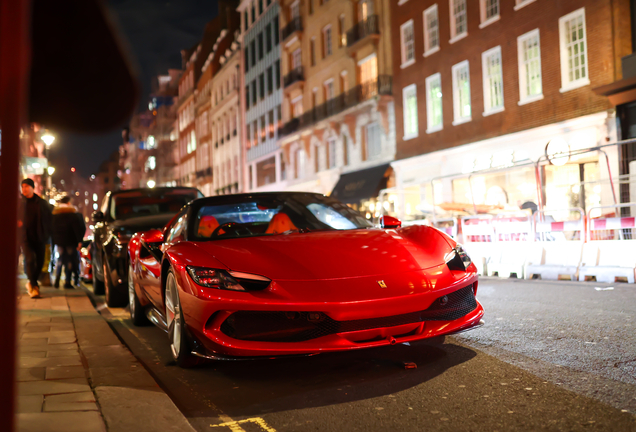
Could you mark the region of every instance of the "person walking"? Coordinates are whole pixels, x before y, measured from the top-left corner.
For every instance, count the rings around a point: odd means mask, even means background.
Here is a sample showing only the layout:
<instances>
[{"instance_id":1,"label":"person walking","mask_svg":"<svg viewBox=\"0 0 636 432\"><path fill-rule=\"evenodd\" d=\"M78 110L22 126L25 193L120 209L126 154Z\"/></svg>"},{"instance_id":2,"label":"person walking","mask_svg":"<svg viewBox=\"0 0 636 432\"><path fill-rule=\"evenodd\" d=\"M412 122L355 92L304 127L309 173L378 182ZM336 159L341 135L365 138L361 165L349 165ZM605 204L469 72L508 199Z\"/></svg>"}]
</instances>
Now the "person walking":
<instances>
[{"instance_id":1,"label":"person walking","mask_svg":"<svg viewBox=\"0 0 636 432\"><path fill-rule=\"evenodd\" d=\"M21 181L21 188L22 198L20 204L20 210L18 222L18 227L20 231L21 246L25 258L28 281L26 285L28 293L31 298L40 298L40 293L38 280L44 264L45 258L46 245L49 241L51 228L51 213L50 208L47 202L34 192L35 185L33 179L27 178Z\"/></svg>"},{"instance_id":2,"label":"person walking","mask_svg":"<svg viewBox=\"0 0 636 432\"><path fill-rule=\"evenodd\" d=\"M65 281L64 288L73 288L72 281L73 280L72 273L79 276L79 258L78 251L81 246L81 244L85 230L85 224L81 215L71 203L71 196L66 196L61 199L59 204L53 211L53 225L52 236L56 251L59 257L56 266L56 273L54 286L59 289L62 267L65 271ZM79 286L79 277L74 285Z\"/></svg>"}]
</instances>

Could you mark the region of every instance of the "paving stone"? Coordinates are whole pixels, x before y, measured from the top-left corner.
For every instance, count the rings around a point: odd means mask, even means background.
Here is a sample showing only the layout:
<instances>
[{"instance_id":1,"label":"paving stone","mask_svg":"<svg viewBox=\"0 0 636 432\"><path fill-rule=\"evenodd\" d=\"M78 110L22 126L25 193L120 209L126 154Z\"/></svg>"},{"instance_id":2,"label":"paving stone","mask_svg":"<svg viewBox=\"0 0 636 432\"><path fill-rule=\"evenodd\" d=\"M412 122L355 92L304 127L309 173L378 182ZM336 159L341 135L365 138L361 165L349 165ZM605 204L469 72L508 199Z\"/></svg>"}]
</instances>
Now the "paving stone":
<instances>
[{"instance_id":1,"label":"paving stone","mask_svg":"<svg viewBox=\"0 0 636 432\"><path fill-rule=\"evenodd\" d=\"M49 349L48 342L44 342L40 344L31 345L25 346L19 341L18 350L19 355L22 353L35 352L42 351L46 352Z\"/></svg>"},{"instance_id":2,"label":"paving stone","mask_svg":"<svg viewBox=\"0 0 636 432\"><path fill-rule=\"evenodd\" d=\"M43 395L32 395L30 396L18 396L17 401L17 413L37 413L42 412L43 400Z\"/></svg>"},{"instance_id":3,"label":"paving stone","mask_svg":"<svg viewBox=\"0 0 636 432\"><path fill-rule=\"evenodd\" d=\"M54 346L52 346L47 344L47 351L58 351L62 350L77 351L78 349L78 344L74 342L70 342L72 343L60 344L54 344Z\"/></svg>"},{"instance_id":4,"label":"paving stone","mask_svg":"<svg viewBox=\"0 0 636 432\"><path fill-rule=\"evenodd\" d=\"M46 350L43 350L39 351L19 352L19 357L30 358L46 358L47 356L47 352Z\"/></svg>"},{"instance_id":5,"label":"paving stone","mask_svg":"<svg viewBox=\"0 0 636 432\"><path fill-rule=\"evenodd\" d=\"M18 432L40 432L44 431L51 432L106 432L106 428L103 420L99 412L93 411L88 411L84 412L60 412L32 413L18 414L17 418Z\"/></svg>"},{"instance_id":6,"label":"paving stone","mask_svg":"<svg viewBox=\"0 0 636 432\"><path fill-rule=\"evenodd\" d=\"M86 377L86 371L83 366L69 366L67 367L47 367L46 370L45 379L49 380L56 379L60 379L81 378Z\"/></svg>"},{"instance_id":7,"label":"paving stone","mask_svg":"<svg viewBox=\"0 0 636 432\"><path fill-rule=\"evenodd\" d=\"M16 380L19 382L24 381L32 381L43 380L45 379L46 369L45 367L35 367L31 368L18 368Z\"/></svg>"},{"instance_id":8,"label":"paving stone","mask_svg":"<svg viewBox=\"0 0 636 432\"><path fill-rule=\"evenodd\" d=\"M51 318L51 322L54 323L72 323L72 320L70 316L68 317L55 317Z\"/></svg>"},{"instance_id":9,"label":"paving stone","mask_svg":"<svg viewBox=\"0 0 636 432\"><path fill-rule=\"evenodd\" d=\"M95 397L92 392L82 392L80 393L75 393L56 395L46 396L44 399L44 406L43 411L47 412L56 411L83 411L98 410Z\"/></svg>"},{"instance_id":10,"label":"paving stone","mask_svg":"<svg viewBox=\"0 0 636 432\"><path fill-rule=\"evenodd\" d=\"M103 367L113 367L115 366L128 367L132 364L138 364L137 360L127 348L120 344L116 345L91 347L82 347L82 352L90 368Z\"/></svg>"},{"instance_id":11,"label":"paving stone","mask_svg":"<svg viewBox=\"0 0 636 432\"><path fill-rule=\"evenodd\" d=\"M82 365L81 359L78 353L77 354L69 355L60 357L40 358L29 358L21 357L19 360L19 367L39 367L43 366L47 367L54 366L78 366Z\"/></svg>"},{"instance_id":12,"label":"paving stone","mask_svg":"<svg viewBox=\"0 0 636 432\"><path fill-rule=\"evenodd\" d=\"M24 333L43 332L47 332L51 330L51 326L47 325L35 325L31 326L25 326L20 329L21 332Z\"/></svg>"},{"instance_id":13,"label":"paving stone","mask_svg":"<svg viewBox=\"0 0 636 432\"><path fill-rule=\"evenodd\" d=\"M77 348L73 349L71 346L70 348L60 349L62 350L54 349L50 350L46 352L47 356L47 357L51 357L68 356L72 354L70 353L77 353L78 349ZM50 348L57 348L57 344L55 346ZM74 345L76 344L71 344Z\"/></svg>"},{"instance_id":14,"label":"paving stone","mask_svg":"<svg viewBox=\"0 0 636 432\"><path fill-rule=\"evenodd\" d=\"M22 396L33 395L47 395L64 393L83 392L91 391L91 389L86 378L74 378L76 379L58 380L28 381L18 383L18 395Z\"/></svg>"},{"instance_id":15,"label":"paving stone","mask_svg":"<svg viewBox=\"0 0 636 432\"><path fill-rule=\"evenodd\" d=\"M41 332L23 333L20 338L21 340L28 339L44 339L48 340L51 335L49 330L45 332Z\"/></svg>"},{"instance_id":16,"label":"paving stone","mask_svg":"<svg viewBox=\"0 0 636 432\"><path fill-rule=\"evenodd\" d=\"M25 339L23 338L19 340L19 345L22 346L46 345L48 344L48 338L40 338L42 337L34 339L32 338Z\"/></svg>"},{"instance_id":17,"label":"paving stone","mask_svg":"<svg viewBox=\"0 0 636 432\"><path fill-rule=\"evenodd\" d=\"M49 343L50 345L59 344L65 344L77 341L74 333L73 331L73 335L63 336L53 336L49 338Z\"/></svg>"},{"instance_id":18,"label":"paving stone","mask_svg":"<svg viewBox=\"0 0 636 432\"><path fill-rule=\"evenodd\" d=\"M38 326L43 324L44 323L50 323L52 318L48 317L26 317L25 321L27 326Z\"/></svg>"},{"instance_id":19,"label":"paving stone","mask_svg":"<svg viewBox=\"0 0 636 432\"><path fill-rule=\"evenodd\" d=\"M135 388L143 387L148 388L157 387L156 383L149 373L140 365L131 365L127 367L120 366L106 367L98 367L90 368L89 371L91 382L94 387L99 386L117 386Z\"/></svg>"}]
</instances>

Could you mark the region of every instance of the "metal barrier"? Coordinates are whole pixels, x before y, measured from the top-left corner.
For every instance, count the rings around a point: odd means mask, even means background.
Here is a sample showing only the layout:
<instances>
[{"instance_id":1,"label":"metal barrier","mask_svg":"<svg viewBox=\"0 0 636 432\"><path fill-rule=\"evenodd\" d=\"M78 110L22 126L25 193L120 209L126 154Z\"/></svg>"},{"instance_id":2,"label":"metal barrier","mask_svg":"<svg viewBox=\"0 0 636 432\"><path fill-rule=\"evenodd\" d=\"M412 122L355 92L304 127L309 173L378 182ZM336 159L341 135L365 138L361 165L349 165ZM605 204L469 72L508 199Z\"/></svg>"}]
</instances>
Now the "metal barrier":
<instances>
[{"instance_id":1,"label":"metal barrier","mask_svg":"<svg viewBox=\"0 0 636 432\"><path fill-rule=\"evenodd\" d=\"M587 237L588 241L607 240L636 240L636 203L625 203L608 206L599 206L590 208L588 212L588 224ZM617 211L604 215L607 217L593 218L590 215L596 210L601 210L601 215L603 209L635 209L627 213L631 214L620 216Z\"/></svg>"},{"instance_id":2,"label":"metal barrier","mask_svg":"<svg viewBox=\"0 0 636 432\"><path fill-rule=\"evenodd\" d=\"M579 207L559 210L537 210L533 216L535 236L535 240L544 242L551 241L585 241L585 212ZM571 219L558 221L551 214L560 214L558 213L578 214L578 219Z\"/></svg>"}]
</instances>

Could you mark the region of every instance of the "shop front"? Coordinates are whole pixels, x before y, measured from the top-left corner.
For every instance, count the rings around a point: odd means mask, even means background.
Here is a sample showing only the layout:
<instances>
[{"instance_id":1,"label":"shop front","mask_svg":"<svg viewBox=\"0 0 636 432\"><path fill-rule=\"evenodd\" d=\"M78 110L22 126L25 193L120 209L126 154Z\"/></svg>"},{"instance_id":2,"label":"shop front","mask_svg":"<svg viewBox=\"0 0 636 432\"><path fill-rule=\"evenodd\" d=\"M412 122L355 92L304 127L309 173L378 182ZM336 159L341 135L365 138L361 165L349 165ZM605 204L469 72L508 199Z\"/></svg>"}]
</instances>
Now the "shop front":
<instances>
[{"instance_id":1,"label":"shop front","mask_svg":"<svg viewBox=\"0 0 636 432\"><path fill-rule=\"evenodd\" d=\"M380 206L378 198L380 191L392 186L392 169L390 164L383 164L378 166L348 173L342 174L332 191L331 196L349 205L354 209L365 215L367 219L373 219L380 216Z\"/></svg>"},{"instance_id":2,"label":"shop front","mask_svg":"<svg viewBox=\"0 0 636 432\"><path fill-rule=\"evenodd\" d=\"M619 146L597 147L616 140L616 121L611 113L603 112L555 124L490 139L394 162L390 165L395 169L396 187L382 191L380 198L383 212L399 217L407 223L456 216L487 213L491 214L541 208L547 211L567 213L572 208L580 208L586 211L600 206L613 204L619 187L611 182L611 175L617 176L619 169Z\"/></svg>"}]
</instances>

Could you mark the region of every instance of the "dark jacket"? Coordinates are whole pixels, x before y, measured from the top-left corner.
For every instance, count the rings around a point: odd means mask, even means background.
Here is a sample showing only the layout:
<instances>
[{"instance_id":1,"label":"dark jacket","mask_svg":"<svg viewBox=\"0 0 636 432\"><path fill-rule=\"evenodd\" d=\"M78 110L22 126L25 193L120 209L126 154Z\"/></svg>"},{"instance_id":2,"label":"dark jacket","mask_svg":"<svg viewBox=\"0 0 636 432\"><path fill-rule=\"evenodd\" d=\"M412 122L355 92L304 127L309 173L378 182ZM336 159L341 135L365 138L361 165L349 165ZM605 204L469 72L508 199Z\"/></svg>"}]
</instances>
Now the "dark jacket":
<instances>
[{"instance_id":1,"label":"dark jacket","mask_svg":"<svg viewBox=\"0 0 636 432\"><path fill-rule=\"evenodd\" d=\"M19 218L22 222L21 233L22 242L27 242L31 244L39 244L48 243L51 236L51 222L52 222L50 205L46 201L35 193L32 198L28 199L22 195L20 202Z\"/></svg>"},{"instance_id":2,"label":"dark jacket","mask_svg":"<svg viewBox=\"0 0 636 432\"><path fill-rule=\"evenodd\" d=\"M82 215L72 206L61 206L55 208L53 211L53 231L52 229L53 244L57 246L61 246L65 247L70 246L76 247L83 239L85 231L85 224Z\"/></svg>"}]
</instances>

